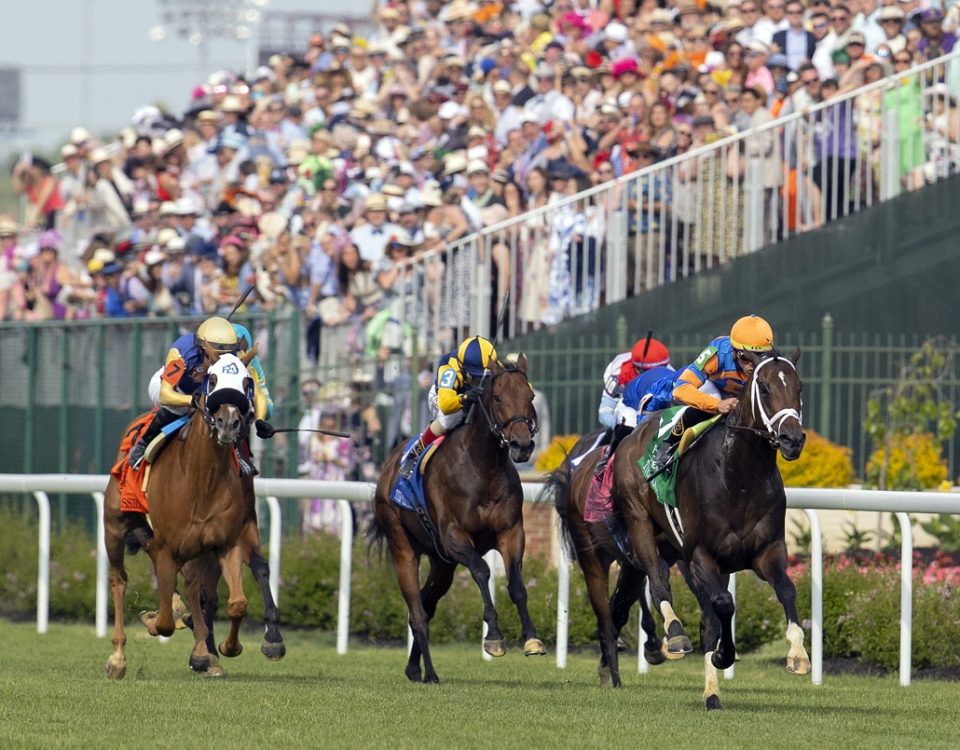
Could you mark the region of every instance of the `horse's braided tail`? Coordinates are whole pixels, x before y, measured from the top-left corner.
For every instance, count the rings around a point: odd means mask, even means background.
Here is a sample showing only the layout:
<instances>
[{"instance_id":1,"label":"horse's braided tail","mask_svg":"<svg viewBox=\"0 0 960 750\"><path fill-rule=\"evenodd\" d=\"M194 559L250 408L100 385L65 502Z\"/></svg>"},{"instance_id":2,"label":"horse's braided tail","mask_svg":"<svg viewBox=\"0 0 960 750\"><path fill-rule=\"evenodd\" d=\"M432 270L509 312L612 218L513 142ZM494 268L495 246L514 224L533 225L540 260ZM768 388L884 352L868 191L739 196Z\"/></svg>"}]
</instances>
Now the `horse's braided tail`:
<instances>
[{"instance_id":1,"label":"horse's braided tail","mask_svg":"<svg viewBox=\"0 0 960 750\"><path fill-rule=\"evenodd\" d=\"M570 560L576 559L575 547L569 523L569 513L570 505L572 468L569 459L565 459L558 468L548 475L542 489L537 498L537 502L548 502L552 499L555 508L557 512L559 529Z\"/></svg>"}]
</instances>

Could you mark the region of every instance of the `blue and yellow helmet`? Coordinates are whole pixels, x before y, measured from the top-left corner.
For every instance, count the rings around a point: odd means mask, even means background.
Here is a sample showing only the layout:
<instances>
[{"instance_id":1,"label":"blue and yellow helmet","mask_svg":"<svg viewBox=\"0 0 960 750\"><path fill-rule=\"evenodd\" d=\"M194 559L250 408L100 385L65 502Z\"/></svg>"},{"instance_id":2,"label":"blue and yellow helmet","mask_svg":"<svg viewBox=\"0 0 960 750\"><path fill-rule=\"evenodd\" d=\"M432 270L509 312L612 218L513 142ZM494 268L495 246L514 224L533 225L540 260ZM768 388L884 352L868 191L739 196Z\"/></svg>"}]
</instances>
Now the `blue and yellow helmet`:
<instances>
[{"instance_id":1,"label":"blue and yellow helmet","mask_svg":"<svg viewBox=\"0 0 960 750\"><path fill-rule=\"evenodd\" d=\"M240 324L234 323L233 326L238 342L238 347L246 351L250 350L253 344L252 340L252 336L249 330L244 326Z\"/></svg>"},{"instance_id":2,"label":"blue and yellow helmet","mask_svg":"<svg viewBox=\"0 0 960 750\"><path fill-rule=\"evenodd\" d=\"M473 377L480 377L489 366L491 362L497 361L497 355L493 345L489 340L479 336L475 336L464 340L458 349L457 357L464 371Z\"/></svg>"}]
</instances>

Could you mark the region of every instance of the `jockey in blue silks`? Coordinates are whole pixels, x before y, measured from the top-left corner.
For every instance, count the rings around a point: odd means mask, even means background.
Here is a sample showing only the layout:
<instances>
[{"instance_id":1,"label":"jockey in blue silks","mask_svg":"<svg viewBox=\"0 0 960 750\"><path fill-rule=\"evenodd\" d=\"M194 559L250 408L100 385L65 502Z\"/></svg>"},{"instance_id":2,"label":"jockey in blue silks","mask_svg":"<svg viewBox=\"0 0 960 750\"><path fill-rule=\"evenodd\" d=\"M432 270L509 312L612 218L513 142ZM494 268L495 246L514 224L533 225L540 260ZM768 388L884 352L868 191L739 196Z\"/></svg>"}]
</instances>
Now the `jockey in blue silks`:
<instances>
[{"instance_id":1,"label":"jockey in blue silks","mask_svg":"<svg viewBox=\"0 0 960 750\"><path fill-rule=\"evenodd\" d=\"M265 411L267 420L272 419L274 405L267 386L265 373L258 355L255 355L248 365L248 370L254 375L257 384L266 404ZM246 327L236 323L232 323L237 336L237 354L242 357L244 353L250 351L253 347L252 335Z\"/></svg>"}]
</instances>

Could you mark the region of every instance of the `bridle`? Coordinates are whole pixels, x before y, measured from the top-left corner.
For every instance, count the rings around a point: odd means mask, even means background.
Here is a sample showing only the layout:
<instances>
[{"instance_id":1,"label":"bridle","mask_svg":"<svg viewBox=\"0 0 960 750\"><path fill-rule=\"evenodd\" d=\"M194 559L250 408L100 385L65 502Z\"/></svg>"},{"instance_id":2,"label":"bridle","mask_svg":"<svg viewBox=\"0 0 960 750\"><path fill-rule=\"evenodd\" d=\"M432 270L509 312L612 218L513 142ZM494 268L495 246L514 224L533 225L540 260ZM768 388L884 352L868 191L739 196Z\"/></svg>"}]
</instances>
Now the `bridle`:
<instances>
[{"instance_id":1,"label":"bridle","mask_svg":"<svg viewBox=\"0 0 960 750\"><path fill-rule=\"evenodd\" d=\"M749 383L749 398L753 420L763 423L763 429L750 425L744 425L727 420L727 425L733 429L749 431L766 438L775 449L780 445L780 432L783 422L790 418L796 419L802 428L802 400L800 411L791 407L784 408L771 415L768 415L760 394L759 371L767 364L777 361L785 362L795 371L795 366L790 359L778 355L763 359L757 363Z\"/></svg>"},{"instance_id":2,"label":"bridle","mask_svg":"<svg viewBox=\"0 0 960 750\"><path fill-rule=\"evenodd\" d=\"M538 426L535 420L520 415L516 415L500 421L495 420L494 408L491 404L489 408L484 403L482 395L489 371L485 371L477 388L478 394L477 403L491 431L498 440L501 448L506 448L510 443L504 431L512 424L518 422L526 424L532 437L538 433ZM491 390L496 379L505 374L509 373L518 372L523 375L526 383L529 388L529 382L525 373L517 368L506 368L489 377Z\"/></svg>"}]
</instances>

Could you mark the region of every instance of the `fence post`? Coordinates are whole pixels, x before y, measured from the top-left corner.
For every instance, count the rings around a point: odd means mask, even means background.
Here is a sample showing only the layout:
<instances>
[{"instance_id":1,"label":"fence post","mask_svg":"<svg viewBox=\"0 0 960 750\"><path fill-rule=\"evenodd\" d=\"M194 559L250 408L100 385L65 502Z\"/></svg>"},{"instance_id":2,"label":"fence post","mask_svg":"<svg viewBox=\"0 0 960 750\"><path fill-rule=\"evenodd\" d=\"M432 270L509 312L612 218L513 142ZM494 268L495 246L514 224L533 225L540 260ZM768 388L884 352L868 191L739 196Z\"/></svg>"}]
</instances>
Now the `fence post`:
<instances>
[{"instance_id":1,"label":"fence post","mask_svg":"<svg viewBox=\"0 0 960 750\"><path fill-rule=\"evenodd\" d=\"M810 555L811 589L811 678L813 685L821 685L823 681L822 659L823 655L823 557L822 534L818 516L815 510L804 509L809 522L811 539Z\"/></svg>"},{"instance_id":2,"label":"fence post","mask_svg":"<svg viewBox=\"0 0 960 750\"><path fill-rule=\"evenodd\" d=\"M36 491L33 494L37 504L39 516L38 535L38 573L37 596L37 633L44 634L48 631L49 608L49 573L50 551L50 502L46 492Z\"/></svg>"},{"instance_id":3,"label":"fence post","mask_svg":"<svg viewBox=\"0 0 960 750\"><path fill-rule=\"evenodd\" d=\"M900 525L901 535L901 581L900 614L900 641L899 682L901 686L909 686L911 682L912 636L913 547L912 540L912 530L909 515L904 512L897 512L896 516Z\"/></svg>"},{"instance_id":4,"label":"fence post","mask_svg":"<svg viewBox=\"0 0 960 750\"><path fill-rule=\"evenodd\" d=\"M831 438L830 427L831 420L832 388L832 359L833 337L833 319L829 312L824 315L822 322L822 352L820 406L820 416L819 431L824 437Z\"/></svg>"},{"instance_id":5,"label":"fence post","mask_svg":"<svg viewBox=\"0 0 960 750\"><path fill-rule=\"evenodd\" d=\"M105 496L103 492L91 492L95 504L97 520L96 541L97 548L96 555L96 585L95 608L95 624L97 637L102 638L106 636L108 613L107 603L108 595L108 576L107 572L108 564L105 546L104 503Z\"/></svg>"}]
</instances>

